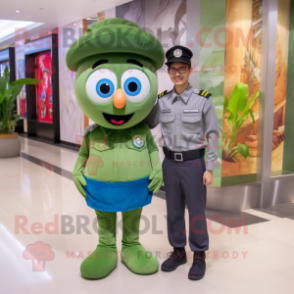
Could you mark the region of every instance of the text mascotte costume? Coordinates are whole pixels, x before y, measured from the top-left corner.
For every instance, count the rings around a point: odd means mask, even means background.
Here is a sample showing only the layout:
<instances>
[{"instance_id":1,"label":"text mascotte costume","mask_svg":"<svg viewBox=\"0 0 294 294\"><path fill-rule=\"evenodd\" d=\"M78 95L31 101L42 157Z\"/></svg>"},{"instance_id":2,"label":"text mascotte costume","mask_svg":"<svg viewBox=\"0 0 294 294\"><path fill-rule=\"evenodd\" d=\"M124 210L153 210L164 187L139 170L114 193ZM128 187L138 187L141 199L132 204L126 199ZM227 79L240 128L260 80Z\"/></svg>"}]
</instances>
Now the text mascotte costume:
<instances>
[{"instance_id":1,"label":"text mascotte costume","mask_svg":"<svg viewBox=\"0 0 294 294\"><path fill-rule=\"evenodd\" d=\"M84 113L99 126L84 138L73 173L74 182L79 191L86 199L87 204L96 211L98 221L99 239L99 244L94 252L81 263L81 272L83 277L93 279L103 278L113 271L118 263L116 241L116 212L122 212L123 226L123 232L121 258L125 265L132 271L139 274L150 274L156 272L160 266L158 260L139 243L139 227L142 207L151 203L152 193L158 191L161 186L163 178L158 149L148 126L142 122L151 111L156 101L158 89L158 82L156 72L162 65L164 61L164 51L161 44L155 37L139 28L136 24L127 20L115 18L100 21L90 26L87 30L86 34L79 38L70 48L66 57L66 62L69 69L76 72L75 85L75 92L78 103Z\"/></svg>"}]
</instances>

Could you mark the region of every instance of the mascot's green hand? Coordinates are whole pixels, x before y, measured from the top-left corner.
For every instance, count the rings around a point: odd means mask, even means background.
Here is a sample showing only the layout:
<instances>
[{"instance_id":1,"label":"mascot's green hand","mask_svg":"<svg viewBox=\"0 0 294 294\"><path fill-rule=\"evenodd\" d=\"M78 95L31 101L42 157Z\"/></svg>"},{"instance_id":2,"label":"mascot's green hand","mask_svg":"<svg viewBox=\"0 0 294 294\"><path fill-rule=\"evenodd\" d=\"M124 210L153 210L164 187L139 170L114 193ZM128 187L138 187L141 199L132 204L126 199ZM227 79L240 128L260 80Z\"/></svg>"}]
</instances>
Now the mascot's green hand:
<instances>
[{"instance_id":1,"label":"mascot's green hand","mask_svg":"<svg viewBox=\"0 0 294 294\"><path fill-rule=\"evenodd\" d=\"M86 198L87 196L85 191L83 187L87 185L85 178L83 176L83 170L86 164L88 157L81 156L79 155L74 168L73 175L73 180L75 184L75 185L82 196Z\"/></svg>"},{"instance_id":2,"label":"mascot's green hand","mask_svg":"<svg viewBox=\"0 0 294 294\"><path fill-rule=\"evenodd\" d=\"M87 198L86 192L85 191L83 187L84 186L88 185L87 184L82 174L73 174L73 180L79 192L80 192L83 197Z\"/></svg>"},{"instance_id":3,"label":"mascot's green hand","mask_svg":"<svg viewBox=\"0 0 294 294\"><path fill-rule=\"evenodd\" d=\"M151 183L148 185L148 189L154 193L157 193L159 190L161 186L163 181L163 177L162 170L153 170L149 178L150 181L151 179Z\"/></svg>"},{"instance_id":4,"label":"mascot's green hand","mask_svg":"<svg viewBox=\"0 0 294 294\"><path fill-rule=\"evenodd\" d=\"M163 176L161 164L160 163L159 152L158 150L153 152L150 155L151 163L152 167L152 171L149 177L149 180L151 180L151 182L148 187L149 190L154 192L154 193L158 192L163 182Z\"/></svg>"}]
</instances>

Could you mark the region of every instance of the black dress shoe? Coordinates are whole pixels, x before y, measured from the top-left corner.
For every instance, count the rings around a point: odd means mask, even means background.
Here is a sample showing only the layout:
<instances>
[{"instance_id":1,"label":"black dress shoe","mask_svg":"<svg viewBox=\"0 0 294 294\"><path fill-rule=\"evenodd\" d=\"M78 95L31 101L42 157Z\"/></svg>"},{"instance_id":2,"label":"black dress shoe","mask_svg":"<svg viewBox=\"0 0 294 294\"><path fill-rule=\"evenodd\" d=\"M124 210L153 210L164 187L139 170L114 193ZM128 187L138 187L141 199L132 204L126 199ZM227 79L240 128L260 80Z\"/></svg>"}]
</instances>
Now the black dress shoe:
<instances>
[{"instance_id":1,"label":"black dress shoe","mask_svg":"<svg viewBox=\"0 0 294 294\"><path fill-rule=\"evenodd\" d=\"M192 266L189 271L188 278L192 280L198 280L203 278L205 274L206 266L205 257L206 259L205 252L206 251L197 251L195 252L194 253L194 258Z\"/></svg>"},{"instance_id":2,"label":"black dress shoe","mask_svg":"<svg viewBox=\"0 0 294 294\"><path fill-rule=\"evenodd\" d=\"M161 270L164 271L171 271L175 270L178 266L186 263L187 262L187 258L186 253L184 248L180 249L175 249L174 247L174 251L169 253L169 257L166 261L165 260L161 266Z\"/></svg>"}]
</instances>

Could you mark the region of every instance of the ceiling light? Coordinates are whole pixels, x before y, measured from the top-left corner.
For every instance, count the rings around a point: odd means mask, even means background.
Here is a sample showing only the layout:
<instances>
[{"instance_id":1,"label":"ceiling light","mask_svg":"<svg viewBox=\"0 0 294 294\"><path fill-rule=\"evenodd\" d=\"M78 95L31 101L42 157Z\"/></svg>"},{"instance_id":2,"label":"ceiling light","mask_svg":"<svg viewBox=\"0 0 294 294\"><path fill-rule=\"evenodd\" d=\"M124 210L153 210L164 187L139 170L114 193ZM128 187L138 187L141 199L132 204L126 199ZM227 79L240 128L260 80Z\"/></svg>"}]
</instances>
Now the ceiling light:
<instances>
[{"instance_id":1,"label":"ceiling light","mask_svg":"<svg viewBox=\"0 0 294 294\"><path fill-rule=\"evenodd\" d=\"M14 11L17 13L18 13L22 12L19 10Z\"/></svg>"},{"instance_id":2,"label":"ceiling light","mask_svg":"<svg viewBox=\"0 0 294 294\"><path fill-rule=\"evenodd\" d=\"M17 34L20 34L16 31L19 29L23 29L22 32L26 31L26 32L37 27L41 25L43 25L43 23L39 23L28 21L20 21L4 20L0 19L0 43L6 40L11 38L15 38Z\"/></svg>"},{"instance_id":3,"label":"ceiling light","mask_svg":"<svg viewBox=\"0 0 294 294\"><path fill-rule=\"evenodd\" d=\"M87 20L91 20L91 18L87 18Z\"/></svg>"}]
</instances>

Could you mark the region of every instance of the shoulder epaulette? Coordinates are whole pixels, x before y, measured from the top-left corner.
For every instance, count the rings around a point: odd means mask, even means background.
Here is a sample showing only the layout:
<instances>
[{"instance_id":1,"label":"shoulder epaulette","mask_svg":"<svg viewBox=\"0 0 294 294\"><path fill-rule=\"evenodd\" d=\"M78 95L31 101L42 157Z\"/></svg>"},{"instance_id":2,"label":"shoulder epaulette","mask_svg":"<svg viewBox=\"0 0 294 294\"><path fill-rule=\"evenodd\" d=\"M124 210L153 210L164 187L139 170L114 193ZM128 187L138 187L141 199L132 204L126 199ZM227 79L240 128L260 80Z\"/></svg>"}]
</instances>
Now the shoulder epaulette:
<instances>
[{"instance_id":1,"label":"shoulder epaulette","mask_svg":"<svg viewBox=\"0 0 294 294\"><path fill-rule=\"evenodd\" d=\"M158 93L158 98L160 98L165 95L166 95L168 91L166 90L164 91L159 94Z\"/></svg>"},{"instance_id":2,"label":"shoulder epaulette","mask_svg":"<svg viewBox=\"0 0 294 294\"><path fill-rule=\"evenodd\" d=\"M209 92L205 90L200 90L198 94L198 95L202 96L206 98L209 98L212 94Z\"/></svg>"}]
</instances>

